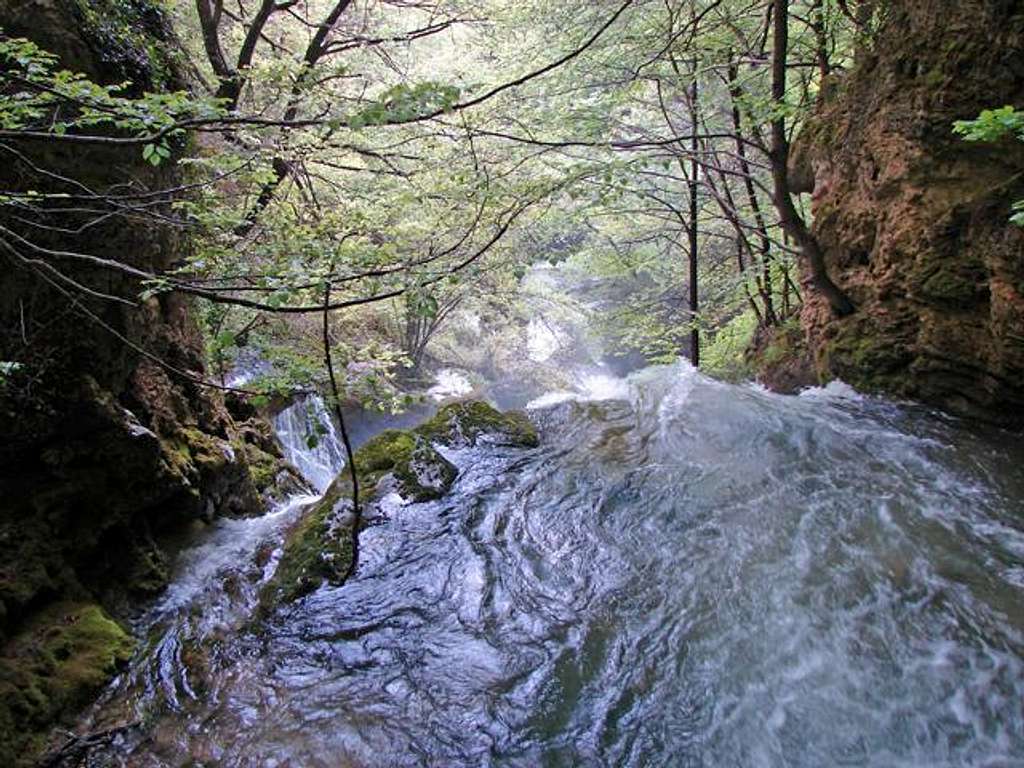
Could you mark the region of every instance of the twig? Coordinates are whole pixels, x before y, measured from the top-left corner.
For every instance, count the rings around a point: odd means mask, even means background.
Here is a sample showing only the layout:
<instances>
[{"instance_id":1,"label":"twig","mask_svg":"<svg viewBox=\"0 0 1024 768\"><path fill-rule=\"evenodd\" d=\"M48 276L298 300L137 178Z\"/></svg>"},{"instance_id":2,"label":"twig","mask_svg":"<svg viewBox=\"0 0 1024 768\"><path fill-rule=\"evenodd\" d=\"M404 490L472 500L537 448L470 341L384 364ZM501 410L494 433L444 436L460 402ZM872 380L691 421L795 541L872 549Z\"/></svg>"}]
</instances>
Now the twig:
<instances>
[{"instance_id":1,"label":"twig","mask_svg":"<svg viewBox=\"0 0 1024 768\"><path fill-rule=\"evenodd\" d=\"M359 485L354 455L342 408L339 390L334 370L330 343L329 322L331 283L328 279L324 285L323 336L324 359L332 392L332 405L338 421L352 484L353 521L352 532L352 559L344 578L346 580L353 574L357 566L359 550L359 532L361 525L361 510L359 498Z\"/></svg>"}]
</instances>

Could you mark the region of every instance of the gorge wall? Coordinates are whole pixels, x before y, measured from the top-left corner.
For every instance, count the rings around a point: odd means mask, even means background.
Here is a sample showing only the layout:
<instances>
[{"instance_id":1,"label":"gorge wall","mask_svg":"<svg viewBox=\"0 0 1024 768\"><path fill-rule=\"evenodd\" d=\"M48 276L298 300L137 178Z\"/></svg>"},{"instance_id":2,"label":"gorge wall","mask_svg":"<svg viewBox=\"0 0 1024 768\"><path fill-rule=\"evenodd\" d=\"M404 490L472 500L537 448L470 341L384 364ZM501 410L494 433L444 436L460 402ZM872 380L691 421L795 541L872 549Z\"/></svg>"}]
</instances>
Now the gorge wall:
<instances>
[{"instance_id":1,"label":"gorge wall","mask_svg":"<svg viewBox=\"0 0 1024 768\"><path fill-rule=\"evenodd\" d=\"M811 377L823 382L838 377L859 388L920 400L957 413L1024 426L1024 230L1009 222L1011 202L1024 198L1024 144L1010 140L998 145L968 144L951 132L954 120L975 118L983 109L1024 103L1024 7L1012 0L899 0L878 5L882 19L875 39L862 45L855 68L837 80L836 94L826 101L794 145L792 176L801 192L813 192L814 234L823 247L831 276L857 304L856 314L837 319L808 286L800 339L781 340L781 345L803 350ZM762 368L768 382L792 374L793 360L775 353Z\"/></svg>"},{"instance_id":2,"label":"gorge wall","mask_svg":"<svg viewBox=\"0 0 1024 768\"><path fill-rule=\"evenodd\" d=\"M279 462L268 426L255 418L241 424L231 417L220 394L196 383L204 377L204 345L186 299L161 294L133 306L87 295L47 268L48 262L87 290L136 300L142 287L124 274L18 246L12 232L45 249L79 251L149 270L166 269L188 246L176 228L158 225L155 216L114 215L109 218L71 211L36 216L31 223L9 207L0 208L0 223L7 231L0 244L0 361L19 366L0 381L0 663L0 755L5 766L27 760L42 748L48 727L90 701L130 652L134 641L112 617L126 613L134 603L163 589L168 579L168 558L161 540L195 522L218 514L245 515L260 510L260 492L274 481ZM26 36L61 58L61 65L106 84L131 80L136 91L165 89L175 84L174 45L159 7L140 0L85 3L78 0L8 0L0 11L0 25L9 36ZM86 195L119 187L144 194L176 184L175 172L143 163L139 148L115 149L70 143L0 143L0 190L34 190ZM87 207L85 197L72 199L67 208ZM151 213L168 211L150 196Z\"/></svg>"}]
</instances>

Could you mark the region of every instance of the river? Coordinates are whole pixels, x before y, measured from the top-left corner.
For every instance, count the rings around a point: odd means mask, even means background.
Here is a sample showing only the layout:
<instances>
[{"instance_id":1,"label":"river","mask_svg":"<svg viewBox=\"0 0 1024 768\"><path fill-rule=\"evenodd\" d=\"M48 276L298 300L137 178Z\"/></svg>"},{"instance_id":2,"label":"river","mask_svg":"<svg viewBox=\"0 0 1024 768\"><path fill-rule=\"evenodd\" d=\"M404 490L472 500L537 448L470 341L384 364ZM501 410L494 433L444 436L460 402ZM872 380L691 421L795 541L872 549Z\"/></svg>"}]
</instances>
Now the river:
<instances>
[{"instance_id":1,"label":"river","mask_svg":"<svg viewBox=\"0 0 1024 768\"><path fill-rule=\"evenodd\" d=\"M958 422L923 408L863 397L838 383L793 397L711 380L682 362L617 377L593 373L572 387L531 400L529 411L543 439L536 450L485 447L446 452L461 470L454 492L436 502L406 505L362 534L360 569L344 587L325 587L260 621L251 617L259 585L272 572L283 529L306 499L294 499L261 519L220 521L181 557L171 590L139 621L150 641L82 724L89 731L118 727L116 738L92 752L86 764L138 766L1024 766L1024 455L1015 436ZM290 452L305 445L283 431Z\"/></svg>"}]
</instances>

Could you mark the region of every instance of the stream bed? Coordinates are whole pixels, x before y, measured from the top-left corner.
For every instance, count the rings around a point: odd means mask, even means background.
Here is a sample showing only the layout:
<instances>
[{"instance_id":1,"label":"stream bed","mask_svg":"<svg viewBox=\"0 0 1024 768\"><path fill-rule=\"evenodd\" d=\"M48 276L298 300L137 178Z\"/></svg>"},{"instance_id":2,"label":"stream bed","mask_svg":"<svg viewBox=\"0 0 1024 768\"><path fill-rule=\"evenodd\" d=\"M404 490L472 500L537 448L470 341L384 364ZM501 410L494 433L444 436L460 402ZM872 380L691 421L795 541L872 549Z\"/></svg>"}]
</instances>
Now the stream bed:
<instances>
[{"instance_id":1,"label":"stream bed","mask_svg":"<svg viewBox=\"0 0 1024 768\"><path fill-rule=\"evenodd\" d=\"M252 613L260 583L271 573L282 531L304 500L294 500L261 519L219 522L205 540L183 555L174 586L146 618L151 641L88 717L85 727L118 733L84 764L139 766L1024 766L1024 453L1010 435L963 425L922 408L865 398L838 384L792 397L711 381L682 362L540 398L529 409L542 437L538 450L484 447L446 452L462 471L453 492L439 501L405 506L362 534L359 572L344 587L326 587L259 620Z\"/></svg>"}]
</instances>

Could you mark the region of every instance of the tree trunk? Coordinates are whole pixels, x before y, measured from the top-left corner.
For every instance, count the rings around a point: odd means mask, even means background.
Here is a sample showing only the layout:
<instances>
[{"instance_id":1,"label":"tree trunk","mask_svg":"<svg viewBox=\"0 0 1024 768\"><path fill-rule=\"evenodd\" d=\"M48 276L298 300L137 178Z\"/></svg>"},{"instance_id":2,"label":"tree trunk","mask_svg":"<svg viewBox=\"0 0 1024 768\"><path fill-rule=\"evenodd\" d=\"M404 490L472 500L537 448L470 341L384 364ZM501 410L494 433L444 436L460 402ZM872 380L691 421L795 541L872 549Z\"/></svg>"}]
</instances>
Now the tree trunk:
<instances>
[{"instance_id":1,"label":"tree trunk","mask_svg":"<svg viewBox=\"0 0 1024 768\"><path fill-rule=\"evenodd\" d=\"M855 307L849 298L829 277L822 249L796 208L791 197L788 176L789 145L785 130L785 117L781 107L785 104L788 42L788 20L789 0L774 0L772 79L772 94L778 113L772 123L772 144L770 153L775 201L780 217L780 224L796 243L809 264L813 285L827 300L834 313L840 317L855 313Z\"/></svg>"},{"instance_id":2,"label":"tree trunk","mask_svg":"<svg viewBox=\"0 0 1024 768\"><path fill-rule=\"evenodd\" d=\"M699 210L698 187L699 162L698 157L699 148L698 129L698 106L699 88L697 80L697 64L695 60L690 94L691 156L689 179L689 215L688 228L689 264L689 310L691 318L691 363L698 368L700 363L700 335L698 326L699 296L698 273L698 218Z\"/></svg>"}]
</instances>

